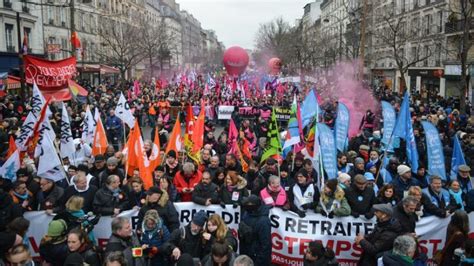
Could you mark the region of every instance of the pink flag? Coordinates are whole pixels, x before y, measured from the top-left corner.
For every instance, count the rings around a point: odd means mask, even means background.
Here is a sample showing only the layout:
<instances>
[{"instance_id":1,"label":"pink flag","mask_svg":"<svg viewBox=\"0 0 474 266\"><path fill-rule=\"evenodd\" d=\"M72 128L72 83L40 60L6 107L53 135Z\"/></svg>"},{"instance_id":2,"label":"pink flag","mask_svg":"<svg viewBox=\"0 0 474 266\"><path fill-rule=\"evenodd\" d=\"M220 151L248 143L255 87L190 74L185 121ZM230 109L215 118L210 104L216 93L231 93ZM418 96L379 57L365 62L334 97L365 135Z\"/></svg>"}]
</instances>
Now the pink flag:
<instances>
[{"instance_id":1,"label":"pink flag","mask_svg":"<svg viewBox=\"0 0 474 266\"><path fill-rule=\"evenodd\" d=\"M237 151L236 146L238 138L238 134L239 134L235 124L233 120L231 118L230 123L228 137L228 144L229 150L228 154L233 154L237 156Z\"/></svg>"},{"instance_id":2,"label":"pink flag","mask_svg":"<svg viewBox=\"0 0 474 266\"><path fill-rule=\"evenodd\" d=\"M141 93L140 84L138 80L135 80L134 83L134 92L135 96L137 96Z\"/></svg>"}]
</instances>

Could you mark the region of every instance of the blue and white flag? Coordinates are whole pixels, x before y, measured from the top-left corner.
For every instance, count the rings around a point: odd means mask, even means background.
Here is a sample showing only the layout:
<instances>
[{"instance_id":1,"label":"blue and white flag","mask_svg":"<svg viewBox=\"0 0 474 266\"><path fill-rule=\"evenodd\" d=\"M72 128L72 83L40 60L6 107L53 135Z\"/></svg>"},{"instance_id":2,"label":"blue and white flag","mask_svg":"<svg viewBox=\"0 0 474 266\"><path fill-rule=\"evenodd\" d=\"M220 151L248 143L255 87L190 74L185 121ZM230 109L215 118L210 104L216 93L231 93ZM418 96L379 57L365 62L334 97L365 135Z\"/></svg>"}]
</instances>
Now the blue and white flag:
<instances>
[{"instance_id":1,"label":"blue and white flag","mask_svg":"<svg viewBox=\"0 0 474 266\"><path fill-rule=\"evenodd\" d=\"M452 180L457 178L458 168L461 165L465 165L466 163L457 133L454 138L453 149L451 164L451 169L450 176Z\"/></svg>"},{"instance_id":2,"label":"blue and white flag","mask_svg":"<svg viewBox=\"0 0 474 266\"><path fill-rule=\"evenodd\" d=\"M337 178L337 162L336 145L334 135L331 129L326 125L322 123L318 123L316 129L318 133L321 156L324 169L328 177L328 179L332 179Z\"/></svg>"},{"instance_id":3,"label":"blue and white flag","mask_svg":"<svg viewBox=\"0 0 474 266\"><path fill-rule=\"evenodd\" d=\"M383 124L383 136L381 141L383 144L388 145L393 132L396 121L396 113L393 106L389 103L385 101L381 101L382 106Z\"/></svg>"},{"instance_id":4,"label":"blue and white flag","mask_svg":"<svg viewBox=\"0 0 474 266\"><path fill-rule=\"evenodd\" d=\"M347 144L347 140L349 128L350 120L350 115L349 110L345 104L339 102L338 105L337 116L335 124L335 134L337 150L343 152L346 150Z\"/></svg>"},{"instance_id":5,"label":"blue and white flag","mask_svg":"<svg viewBox=\"0 0 474 266\"><path fill-rule=\"evenodd\" d=\"M320 114L322 114L321 110L318 103L316 95L314 89L311 89L301 105L302 123L303 128L304 128L309 124L315 116L317 112Z\"/></svg>"},{"instance_id":6,"label":"blue and white flag","mask_svg":"<svg viewBox=\"0 0 474 266\"><path fill-rule=\"evenodd\" d=\"M9 179L12 183L16 181L16 173L20 168L20 163L21 165L20 158L20 154L18 149L16 149L8 158L0 168L0 176L5 179Z\"/></svg>"},{"instance_id":7,"label":"blue and white flag","mask_svg":"<svg viewBox=\"0 0 474 266\"><path fill-rule=\"evenodd\" d=\"M401 105L400 112L396 121L392 137L399 137L406 141L406 148L407 158L412 170L415 174L418 169L418 160L419 158L417 150L416 143L414 135L409 107L409 97L408 92L405 92L404 98Z\"/></svg>"},{"instance_id":8,"label":"blue and white flag","mask_svg":"<svg viewBox=\"0 0 474 266\"><path fill-rule=\"evenodd\" d=\"M439 176L444 180L446 180L446 176L445 161L443 151L443 147L439 135L438 131L434 125L431 122L423 121L421 123L424 129L427 148L428 162L428 173L431 175L435 175Z\"/></svg>"}]
</instances>

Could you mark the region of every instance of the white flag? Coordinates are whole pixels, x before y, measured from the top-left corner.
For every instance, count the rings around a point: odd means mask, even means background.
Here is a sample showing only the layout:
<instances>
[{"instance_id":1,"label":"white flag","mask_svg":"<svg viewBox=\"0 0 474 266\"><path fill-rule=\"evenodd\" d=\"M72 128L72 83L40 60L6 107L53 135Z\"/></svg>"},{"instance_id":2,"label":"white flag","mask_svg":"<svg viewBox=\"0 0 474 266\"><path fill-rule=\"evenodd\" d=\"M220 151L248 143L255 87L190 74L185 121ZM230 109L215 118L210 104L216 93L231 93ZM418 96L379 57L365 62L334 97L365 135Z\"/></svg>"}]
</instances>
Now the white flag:
<instances>
[{"instance_id":1,"label":"white flag","mask_svg":"<svg viewBox=\"0 0 474 266\"><path fill-rule=\"evenodd\" d=\"M86 109L86 113L83 122L83 130L81 138L84 142L84 143L91 144L93 141L94 132L95 126L95 122L89 106L87 106Z\"/></svg>"},{"instance_id":2,"label":"white flag","mask_svg":"<svg viewBox=\"0 0 474 266\"><path fill-rule=\"evenodd\" d=\"M60 160L53 143L48 134L44 134L41 139L40 136L41 144L39 141L37 148L39 147L39 156L37 176L50 179L56 182L66 177Z\"/></svg>"},{"instance_id":3,"label":"white flag","mask_svg":"<svg viewBox=\"0 0 474 266\"><path fill-rule=\"evenodd\" d=\"M39 156L41 151L40 147L46 136L51 140L54 141L56 138L56 136L49 120L47 117L43 117L45 118L41 120L43 121L37 121L37 123L41 123L39 126L39 137L38 142L36 145L34 156L35 158Z\"/></svg>"},{"instance_id":4,"label":"white flag","mask_svg":"<svg viewBox=\"0 0 474 266\"><path fill-rule=\"evenodd\" d=\"M45 100L44 96L43 96L35 82L33 84L32 94L32 98L30 100L30 104L32 109L31 111L37 119L38 118L39 118L41 110L46 101ZM49 111L50 112L46 114L49 116L51 112Z\"/></svg>"},{"instance_id":5,"label":"white flag","mask_svg":"<svg viewBox=\"0 0 474 266\"><path fill-rule=\"evenodd\" d=\"M12 182L16 181L16 173L20 168L20 157L18 149L16 149L9 157L5 162L0 168L0 176L6 179L8 179Z\"/></svg>"},{"instance_id":6,"label":"white flag","mask_svg":"<svg viewBox=\"0 0 474 266\"><path fill-rule=\"evenodd\" d=\"M32 135L33 134L33 130L37 121L37 119L32 111L31 110L22 125L20 129L20 133L15 142L17 146L20 151L26 151L27 149L26 144L28 140Z\"/></svg>"},{"instance_id":7,"label":"white flag","mask_svg":"<svg viewBox=\"0 0 474 266\"><path fill-rule=\"evenodd\" d=\"M68 157L72 159L74 159L70 157L75 153L75 145L74 145L72 133L68 114L65 106L63 102L62 105L62 111L61 126L60 153L62 158Z\"/></svg>"},{"instance_id":8,"label":"white flag","mask_svg":"<svg viewBox=\"0 0 474 266\"><path fill-rule=\"evenodd\" d=\"M130 127L128 128L133 128L135 123L135 119L125 98L122 92L121 94L115 110L116 115L125 123Z\"/></svg>"}]
</instances>

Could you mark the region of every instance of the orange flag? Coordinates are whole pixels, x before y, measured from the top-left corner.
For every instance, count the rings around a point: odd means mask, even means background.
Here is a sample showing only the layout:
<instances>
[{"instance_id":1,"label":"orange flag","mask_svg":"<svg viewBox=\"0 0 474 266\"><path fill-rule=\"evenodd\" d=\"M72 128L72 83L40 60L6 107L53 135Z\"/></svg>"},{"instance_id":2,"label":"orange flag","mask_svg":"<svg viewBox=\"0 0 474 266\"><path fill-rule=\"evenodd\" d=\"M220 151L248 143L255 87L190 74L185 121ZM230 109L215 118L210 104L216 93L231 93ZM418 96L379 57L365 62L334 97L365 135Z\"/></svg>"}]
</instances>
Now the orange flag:
<instances>
[{"instance_id":1,"label":"orange flag","mask_svg":"<svg viewBox=\"0 0 474 266\"><path fill-rule=\"evenodd\" d=\"M97 122L97 127L94 135L92 147L92 156L96 156L100 154L104 154L108 145L106 135L100 116Z\"/></svg>"},{"instance_id":2,"label":"orange flag","mask_svg":"<svg viewBox=\"0 0 474 266\"><path fill-rule=\"evenodd\" d=\"M6 154L5 158L9 158L11 154L13 154L17 148L15 141L16 140L12 137L14 136L10 136L9 141L9 148Z\"/></svg>"},{"instance_id":3,"label":"orange flag","mask_svg":"<svg viewBox=\"0 0 474 266\"><path fill-rule=\"evenodd\" d=\"M181 123L180 125L179 115L174 126L170 137L165 151L166 155L170 150L174 150L177 155L182 148L181 129Z\"/></svg>"},{"instance_id":4,"label":"orange flag","mask_svg":"<svg viewBox=\"0 0 474 266\"><path fill-rule=\"evenodd\" d=\"M248 140L244 137L245 138L242 138L243 143L242 146L242 154L248 158L248 159L252 159L252 157L250 149L250 144Z\"/></svg>"},{"instance_id":5,"label":"orange flag","mask_svg":"<svg viewBox=\"0 0 474 266\"><path fill-rule=\"evenodd\" d=\"M130 133L129 138L127 145L127 164L126 166L127 170L127 174L131 176L134 170L138 169L140 173L140 177L144 184L145 189L149 189L153 185L153 181L151 171L145 164L146 155L143 149L143 142L141 138L140 128L136 119L135 124Z\"/></svg>"},{"instance_id":6,"label":"orange flag","mask_svg":"<svg viewBox=\"0 0 474 266\"><path fill-rule=\"evenodd\" d=\"M150 111L148 111L150 115L156 115L156 111L153 105L150 105L149 110Z\"/></svg>"},{"instance_id":7,"label":"orange flag","mask_svg":"<svg viewBox=\"0 0 474 266\"><path fill-rule=\"evenodd\" d=\"M149 169L152 171L159 165L161 161L160 154L161 151L160 146L160 142L158 128L155 128L155 132L153 144L152 148L152 152L149 158Z\"/></svg>"},{"instance_id":8,"label":"orange flag","mask_svg":"<svg viewBox=\"0 0 474 266\"><path fill-rule=\"evenodd\" d=\"M198 117L194 123L194 126L191 138L193 145L192 149L192 153L194 154L200 151L203 146L204 140L204 134L205 114L205 106L202 102L201 107L201 109Z\"/></svg>"},{"instance_id":9,"label":"orange flag","mask_svg":"<svg viewBox=\"0 0 474 266\"><path fill-rule=\"evenodd\" d=\"M249 168L249 166L247 162L245 161L244 156L241 151L240 146L239 148L238 142L235 142L236 149L238 154L238 157L240 157L240 162L242 167L242 171L245 173L247 173Z\"/></svg>"}]
</instances>

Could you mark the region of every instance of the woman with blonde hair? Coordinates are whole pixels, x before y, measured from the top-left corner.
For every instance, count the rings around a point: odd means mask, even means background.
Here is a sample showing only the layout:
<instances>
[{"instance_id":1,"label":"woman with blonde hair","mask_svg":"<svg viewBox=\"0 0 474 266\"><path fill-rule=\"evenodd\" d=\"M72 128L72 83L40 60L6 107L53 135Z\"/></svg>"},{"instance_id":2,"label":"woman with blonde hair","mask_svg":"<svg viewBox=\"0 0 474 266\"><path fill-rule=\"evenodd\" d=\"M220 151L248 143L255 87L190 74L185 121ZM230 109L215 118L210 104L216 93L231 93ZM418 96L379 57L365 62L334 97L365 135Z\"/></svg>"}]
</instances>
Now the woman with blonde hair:
<instances>
[{"instance_id":1,"label":"woman with blonde hair","mask_svg":"<svg viewBox=\"0 0 474 266\"><path fill-rule=\"evenodd\" d=\"M146 193L143 186L143 182L140 177L134 177L129 180L127 185L128 187L128 195L131 209L132 208L133 208L137 209L143 206L145 202L146 198Z\"/></svg>"},{"instance_id":2,"label":"woman with blonde hair","mask_svg":"<svg viewBox=\"0 0 474 266\"><path fill-rule=\"evenodd\" d=\"M221 216L217 214L212 214L209 218L207 222L202 236L203 247L203 254L210 254L212 245L216 242L225 243L231 247L234 252L237 250L237 240L233 235L231 231L227 226Z\"/></svg>"}]
</instances>

